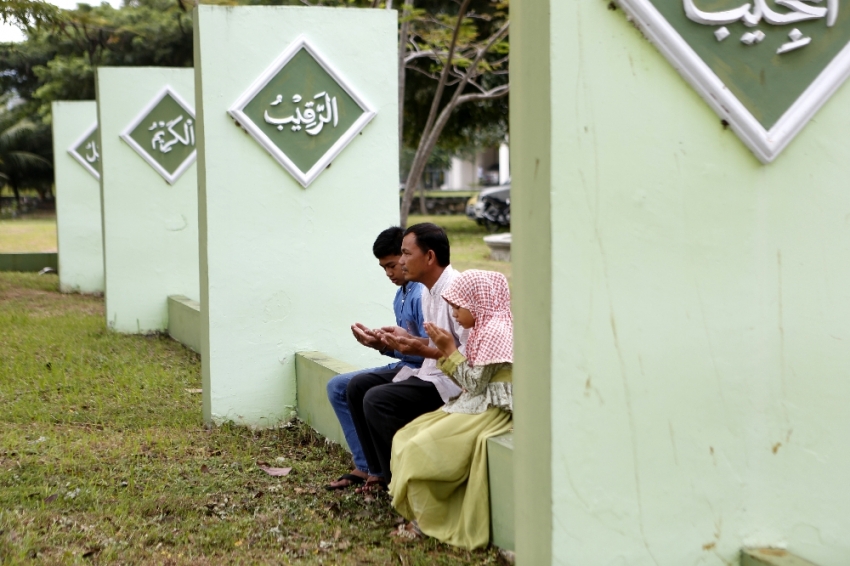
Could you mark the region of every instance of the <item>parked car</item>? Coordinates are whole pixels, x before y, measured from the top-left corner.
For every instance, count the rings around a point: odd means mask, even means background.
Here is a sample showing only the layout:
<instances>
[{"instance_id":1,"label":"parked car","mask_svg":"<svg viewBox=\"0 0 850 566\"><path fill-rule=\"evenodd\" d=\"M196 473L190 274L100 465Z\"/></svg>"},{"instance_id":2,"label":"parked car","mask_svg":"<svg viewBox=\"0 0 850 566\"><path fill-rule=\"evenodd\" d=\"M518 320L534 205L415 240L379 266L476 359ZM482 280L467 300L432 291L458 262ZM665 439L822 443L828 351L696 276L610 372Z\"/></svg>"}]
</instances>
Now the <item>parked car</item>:
<instances>
[{"instance_id":1,"label":"parked car","mask_svg":"<svg viewBox=\"0 0 850 566\"><path fill-rule=\"evenodd\" d=\"M500 228L510 226L510 184L482 190L478 195L474 196L467 201L466 213L468 217L474 220L480 225L486 226L488 230L494 232Z\"/></svg>"}]
</instances>

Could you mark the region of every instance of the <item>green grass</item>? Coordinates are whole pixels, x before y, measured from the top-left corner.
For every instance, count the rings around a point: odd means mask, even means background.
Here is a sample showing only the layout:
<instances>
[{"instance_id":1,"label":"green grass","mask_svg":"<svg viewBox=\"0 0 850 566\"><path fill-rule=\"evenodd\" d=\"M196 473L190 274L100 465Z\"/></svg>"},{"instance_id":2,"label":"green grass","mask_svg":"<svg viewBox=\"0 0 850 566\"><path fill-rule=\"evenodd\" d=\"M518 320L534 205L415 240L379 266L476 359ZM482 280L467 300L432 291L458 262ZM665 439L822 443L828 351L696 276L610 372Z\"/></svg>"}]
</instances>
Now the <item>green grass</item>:
<instances>
[{"instance_id":1,"label":"green grass","mask_svg":"<svg viewBox=\"0 0 850 566\"><path fill-rule=\"evenodd\" d=\"M55 277L0 272L0 564L397 564L401 565L498 564L497 551L465 552L429 539L405 544L389 537L397 518L384 496L368 501L352 492L331 493L320 487L350 468L349 456L338 446L327 444L306 426L296 423L273 430L255 430L227 425L207 430L202 424L200 400L200 362L198 356L165 336L125 336L105 330L102 298L57 293ZM257 460L293 470L284 478L270 477L257 468Z\"/></svg>"},{"instance_id":2,"label":"green grass","mask_svg":"<svg viewBox=\"0 0 850 566\"><path fill-rule=\"evenodd\" d=\"M488 234L485 228L464 216L457 215L451 216L436 216L410 215L408 225L424 222L431 222L444 228L447 232L450 240L452 265L458 270L479 269L497 271L505 274L510 282L511 276L511 263L489 260L489 249L482 239Z\"/></svg>"},{"instance_id":3,"label":"green grass","mask_svg":"<svg viewBox=\"0 0 850 566\"><path fill-rule=\"evenodd\" d=\"M0 220L0 253L31 252L57 252L56 218L48 217L27 218L12 220Z\"/></svg>"}]
</instances>

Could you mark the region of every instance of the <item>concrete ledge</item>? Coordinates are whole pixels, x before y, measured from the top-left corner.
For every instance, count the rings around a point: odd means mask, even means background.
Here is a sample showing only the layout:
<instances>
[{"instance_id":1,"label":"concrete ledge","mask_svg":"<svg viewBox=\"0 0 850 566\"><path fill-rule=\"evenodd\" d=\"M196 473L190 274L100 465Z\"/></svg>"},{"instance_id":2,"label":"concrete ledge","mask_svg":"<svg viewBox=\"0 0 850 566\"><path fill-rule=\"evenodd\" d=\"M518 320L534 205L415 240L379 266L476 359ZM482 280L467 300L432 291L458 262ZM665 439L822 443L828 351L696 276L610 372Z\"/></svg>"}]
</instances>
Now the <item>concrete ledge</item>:
<instances>
[{"instance_id":1,"label":"concrete ledge","mask_svg":"<svg viewBox=\"0 0 850 566\"><path fill-rule=\"evenodd\" d=\"M783 549L765 548L743 549L741 553L741 566L816 566L814 563L796 556Z\"/></svg>"},{"instance_id":2,"label":"concrete ledge","mask_svg":"<svg viewBox=\"0 0 850 566\"><path fill-rule=\"evenodd\" d=\"M508 550L515 550L514 529L514 484L513 461L513 433L488 439L488 470L490 493L491 542L497 547Z\"/></svg>"},{"instance_id":3,"label":"concrete ledge","mask_svg":"<svg viewBox=\"0 0 850 566\"><path fill-rule=\"evenodd\" d=\"M35 272L41 271L46 266L58 271L58 253L53 253L8 253L0 254L0 271Z\"/></svg>"},{"instance_id":4,"label":"concrete ledge","mask_svg":"<svg viewBox=\"0 0 850 566\"><path fill-rule=\"evenodd\" d=\"M197 353L200 353L200 303L181 295L173 295L168 297L168 332L171 337Z\"/></svg>"},{"instance_id":5,"label":"concrete ledge","mask_svg":"<svg viewBox=\"0 0 850 566\"><path fill-rule=\"evenodd\" d=\"M337 375L357 370L358 368L327 356L319 352L298 352L296 356L296 401L298 418L305 422L322 435L332 441L340 444L348 449L343 433L333 409L328 401L326 387L331 378Z\"/></svg>"},{"instance_id":6,"label":"concrete ledge","mask_svg":"<svg viewBox=\"0 0 850 566\"><path fill-rule=\"evenodd\" d=\"M358 368L329 357L319 352L298 352L296 356L297 413L299 418L328 439L347 447L342 431L335 414L327 399L326 387L329 380L336 375L353 371ZM488 471L490 487L491 531L491 540L494 545L507 550L514 550L513 448L513 434L488 439Z\"/></svg>"},{"instance_id":7,"label":"concrete ledge","mask_svg":"<svg viewBox=\"0 0 850 566\"><path fill-rule=\"evenodd\" d=\"M498 234L486 236L483 239L490 249L490 256L492 260L510 262L511 260L511 244L512 240L510 232L505 234Z\"/></svg>"}]
</instances>

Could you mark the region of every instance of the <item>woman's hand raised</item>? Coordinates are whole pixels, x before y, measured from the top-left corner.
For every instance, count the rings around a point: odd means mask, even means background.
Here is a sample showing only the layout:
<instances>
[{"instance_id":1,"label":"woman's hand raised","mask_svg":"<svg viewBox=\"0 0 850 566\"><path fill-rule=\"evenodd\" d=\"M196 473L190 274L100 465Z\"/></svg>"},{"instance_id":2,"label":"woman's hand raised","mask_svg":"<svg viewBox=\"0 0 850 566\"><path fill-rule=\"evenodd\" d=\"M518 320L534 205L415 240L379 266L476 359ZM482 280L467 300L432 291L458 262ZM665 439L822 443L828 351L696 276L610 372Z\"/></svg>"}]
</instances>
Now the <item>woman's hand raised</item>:
<instances>
[{"instance_id":1,"label":"woman's hand raised","mask_svg":"<svg viewBox=\"0 0 850 566\"><path fill-rule=\"evenodd\" d=\"M440 350L444 357L448 357L457 350L454 337L449 331L439 327L429 322L425 322L425 330L438 349Z\"/></svg>"}]
</instances>

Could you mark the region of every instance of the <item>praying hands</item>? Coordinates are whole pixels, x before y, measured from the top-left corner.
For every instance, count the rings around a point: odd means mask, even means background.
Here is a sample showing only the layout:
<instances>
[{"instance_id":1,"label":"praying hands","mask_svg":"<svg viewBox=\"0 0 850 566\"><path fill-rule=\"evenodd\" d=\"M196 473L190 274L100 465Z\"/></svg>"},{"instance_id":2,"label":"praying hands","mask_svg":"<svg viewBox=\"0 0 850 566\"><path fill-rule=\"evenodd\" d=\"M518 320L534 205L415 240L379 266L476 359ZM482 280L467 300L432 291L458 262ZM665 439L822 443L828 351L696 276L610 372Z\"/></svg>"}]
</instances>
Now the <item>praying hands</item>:
<instances>
[{"instance_id":1,"label":"praying hands","mask_svg":"<svg viewBox=\"0 0 850 566\"><path fill-rule=\"evenodd\" d=\"M388 326L375 331L376 335L379 336L383 344L403 354L436 359L442 355L438 349L430 347L427 338L413 336L405 330L397 326Z\"/></svg>"},{"instance_id":2,"label":"praying hands","mask_svg":"<svg viewBox=\"0 0 850 566\"><path fill-rule=\"evenodd\" d=\"M427 333L442 354L442 357L448 357L456 351L457 349L453 335L448 330L441 328L430 322L425 322L425 329Z\"/></svg>"},{"instance_id":3,"label":"praying hands","mask_svg":"<svg viewBox=\"0 0 850 566\"><path fill-rule=\"evenodd\" d=\"M356 323L351 326L352 332L356 340L362 345L381 351L385 349L385 345L384 344L376 333L376 331L371 329L360 323Z\"/></svg>"}]
</instances>

